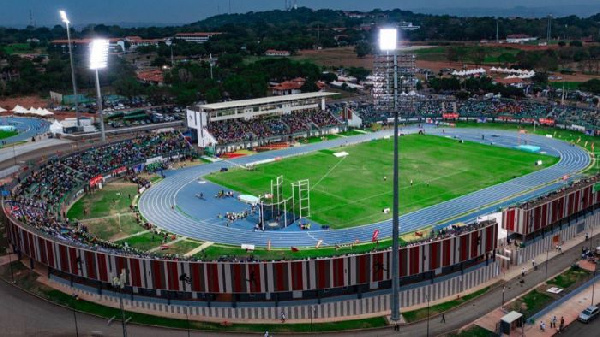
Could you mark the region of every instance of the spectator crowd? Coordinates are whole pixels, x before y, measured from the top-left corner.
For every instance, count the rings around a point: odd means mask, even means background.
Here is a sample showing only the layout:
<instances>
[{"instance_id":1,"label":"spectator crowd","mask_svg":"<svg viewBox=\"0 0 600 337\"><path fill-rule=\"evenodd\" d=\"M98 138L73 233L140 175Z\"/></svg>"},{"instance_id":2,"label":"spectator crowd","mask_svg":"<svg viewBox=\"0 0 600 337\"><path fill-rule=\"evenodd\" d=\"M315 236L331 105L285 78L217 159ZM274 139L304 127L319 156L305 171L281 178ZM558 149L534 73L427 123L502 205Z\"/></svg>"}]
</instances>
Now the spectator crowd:
<instances>
[{"instance_id":1,"label":"spectator crowd","mask_svg":"<svg viewBox=\"0 0 600 337\"><path fill-rule=\"evenodd\" d=\"M219 121L213 121L208 124L208 130L216 139L221 144L234 143L238 142L259 140L277 136L292 135L299 132L304 132L314 128L318 129L342 123L328 111L314 110L309 111L299 111L279 116L265 117L259 117L248 120L238 119L231 119Z\"/></svg>"}]
</instances>

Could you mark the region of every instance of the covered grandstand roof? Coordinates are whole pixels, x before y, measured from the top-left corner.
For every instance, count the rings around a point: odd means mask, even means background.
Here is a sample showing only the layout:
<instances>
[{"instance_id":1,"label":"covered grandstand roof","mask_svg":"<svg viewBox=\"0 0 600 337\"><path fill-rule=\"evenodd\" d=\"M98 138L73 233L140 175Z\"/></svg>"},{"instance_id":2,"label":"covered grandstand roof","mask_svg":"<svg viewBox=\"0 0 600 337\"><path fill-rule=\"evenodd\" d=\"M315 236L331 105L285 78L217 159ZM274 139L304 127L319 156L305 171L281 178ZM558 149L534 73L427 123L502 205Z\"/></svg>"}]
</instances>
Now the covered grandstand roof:
<instances>
[{"instance_id":1,"label":"covered grandstand roof","mask_svg":"<svg viewBox=\"0 0 600 337\"><path fill-rule=\"evenodd\" d=\"M299 100L306 99L327 97L328 96L335 95L338 93L324 92L315 92L311 93L295 94L290 95L276 96L260 98L256 99L244 100L240 100L216 103L212 104L200 105L199 107L204 110L214 110L238 107L249 106L273 103Z\"/></svg>"}]
</instances>

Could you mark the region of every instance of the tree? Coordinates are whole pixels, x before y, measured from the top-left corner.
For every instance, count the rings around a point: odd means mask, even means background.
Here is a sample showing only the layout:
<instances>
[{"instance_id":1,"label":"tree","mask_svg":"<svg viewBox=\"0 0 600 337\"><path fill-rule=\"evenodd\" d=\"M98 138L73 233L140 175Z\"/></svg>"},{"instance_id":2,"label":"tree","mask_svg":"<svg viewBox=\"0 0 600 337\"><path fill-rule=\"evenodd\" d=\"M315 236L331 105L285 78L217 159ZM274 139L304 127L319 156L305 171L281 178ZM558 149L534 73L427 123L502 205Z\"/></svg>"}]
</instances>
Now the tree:
<instances>
[{"instance_id":1,"label":"tree","mask_svg":"<svg viewBox=\"0 0 600 337\"><path fill-rule=\"evenodd\" d=\"M498 63L506 66L510 64L516 63L517 60L514 54L510 53L503 53L498 56Z\"/></svg>"},{"instance_id":2,"label":"tree","mask_svg":"<svg viewBox=\"0 0 600 337\"><path fill-rule=\"evenodd\" d=\"M205 98L208 103L214 103L220 101L222 98L220 88L216 87L214 87L205 92Z\"/></svg>"},{"instance_id":3,"label":"tree","mask_svg":"<svg viewBox=\"0 0 600 337\"><path fill-rule=\"evenodd\" d=\"M136 96L143 93L143 86L135 79L131 77L122 77L113 83L113 87L118 94L126 97L131 100Z\"/></svg>"},{"instance_id":4,"label":"tree","mask_svg":"<svg viewBox=\"0 0 600 337\"><path fill-rule=\"evenodd\" d=\"M320 76L320 80L325 81L323 82L330 83L336 81L337 81L337 75L331 72L326 72L328 73L325 73Z\"/></svg>"},{"instance_id":5,"label":"tree","mask_svg":"<svg viewBox=\"0 0 600 337\"><path fill-rule=\"evenodd\" d=\"M448 61L453 62L458 62L459 60L459 53L458 48L454 47L450 47L446 49L446 53L445 54Z\"/></svg>"},{"instance_id":6,"label":"tree","mask_svg":"<svg viewBox=\"0 0 600 337\"><path fill-rule=\"evenodd\" d=\"M161 67L170 63L166 58L162 57L157 57L151 62L151 66L160 67Z\"/></svg>"},{"instance_id":7,"label":"tree","mask_svg":"<svg viewBox=\"0 0 600 337\"><path fill-rule=\"evenodd\" d=\"M307 80L300 89L302 93L316 92L320 90L319 89L315 81L308 79Z\"/></svg>"},{"instance_id":8,"label":"tree","mask_svg":"<svg viewBox=\"0 0 600 337\"><path fill-rule=\"evenodd\" d=\"M596 94L600 94L600 80L598 79L592 79L588 81L580 84L579 87L580 89Z\"/></svg>"},{"instance_id":9,"label":"tree","mask_svg":"<svg viewBox=\"0 0 600 337\"><path fill-rule=\"evenodd\" d=\"M361 41L355 46L354 50L357 55L357 57L362 58L363 58L369 54L371 53L371 45L365 41Z\"/></svg>"},{"instance_id":10,"label":"tree","mask_svg":"<svg viewBox=\"0 0 600 337\"><path fill-rule=\"evenodd\" d=\"M370 70L367 69L362 67L351 67L347 69L347 72L350 77L351 76L356 77L360 82L364 81L369 74L370 74Z\"/></svg>"},{"instance_id":11,"label":"tree","mask_svg":"<svg viewBox=\"0 0 600 337\"><path fill-rule=\"evenodd\" d=\"M534 76L532 78L533 82L537 84L547 84L548 82L548 74L545 72L536 72Z\"/></svg>"},{"instance_id":12,"label":"tree","mask_svg":"<svg viewBox=\"0 0 600 337\"><path fill-rule=\"evenodd\" d=\"M582 47L583 45L582 41L571 41L569 45L572 47Z\"/></svg>"},{"instance_id":13,"label":"tree","mask_svg":"<svg viewBox=\"0 0 600 337\"><path fill-rule=\"evenodd\" d=\"M478 47L471 50L470 49L469 58L474 64L479 65L483 63L484 62L487 55L487 51L486 48L482 47Z\"/></svg>"}]
</instances>

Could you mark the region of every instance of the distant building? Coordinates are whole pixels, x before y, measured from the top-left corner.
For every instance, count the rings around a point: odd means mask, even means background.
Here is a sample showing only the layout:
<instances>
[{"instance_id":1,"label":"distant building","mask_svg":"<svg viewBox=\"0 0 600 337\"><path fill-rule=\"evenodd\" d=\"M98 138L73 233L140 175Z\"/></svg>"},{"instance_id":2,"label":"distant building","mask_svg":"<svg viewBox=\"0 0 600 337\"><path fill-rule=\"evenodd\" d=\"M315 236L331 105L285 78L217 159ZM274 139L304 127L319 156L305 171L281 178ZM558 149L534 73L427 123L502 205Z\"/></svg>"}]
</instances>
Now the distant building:
<instances>
[{"instance_id":1,"label":"distant building","mask_svg":"<svg viewBox=\"0 0 600 337\"><path fill-rule=\"evenodd\" d=\"M359 27L360 30L367 31L371 31L375 25L374 23L361 23Z\"/></svg>"},{"instance_id":2,"label":"distant building","mask_svg":"<svg viewBox=\"0 0 600 337\"><path fill-rule=\"evenodd\" d=\"M121 52L126 50L125 45L125 41L121 38L109 38L109 52L113 53L117 52ZM87 39L71 39L71 42L74 48L87 47L93 39L85 38ZM61 40L54 40L50 42L50 44L62 48L62 53L69 53L68 46L68 39L63 39Z\"/></svg>"},{"instance_id":3,"label":"distant building","mask_svg":"<svg viewBox=\"0 0 600 337\"><path fill-rule=\"evenodd\" d=\"M420 26L418 25L413 25L413 23L411 22L402 22L399 29L408 31L419 30L420 28Z\"/></svg>"},{"instance_id":4,"label":"distant building","mask_svg":"<svg viewBox=\"0 0 600 337\"><path fill-rule=\"evenodd\" d=\"M218 32L192 32L190 33L179 33L175 35L174 39L184 40L188 42L199 43L203 43L208 41L211 37L223 34L224 33Z\"/></svg>"},{"instance_id":5,"label":"distant building","mask_svg":"<svg viewBox=\"0 0 600 337\"><path fill-rule=\"evenodd\" d=\"M515 87L520 89L524 88L524 83L525 83L523 79L516 77L512 78L499 78L494 80L494 83L498 83L503 84L509 86Z\"/></svg>"},{"instance_id":6,"label":"distant building","mask_svg":"<svg viewBox=\"0 0 600 337\"><path fill-rule=\"evenodd\" d=\"M522 34L514 34L512 35L508 35L506 39L507 44L508 43L521 43L533 41L537 41L539 37L533 37L528 35Z\"/></svg>"},{"instance_id":7,"label":"distant building","mask_svg":"<svg viewBox=\"0 0 600 337\"><path fill-rule=\"evenodd\" d=\"M165 39L142 39L141 37L137 36L126 36L124 40L130 44L130 48L134 49L141 46L153 46L158 47L159 43L164 42L167 40Z\"/></svg>"},{"instance_id":8,"label":"distant building","mask_svg":"<svg viewBox=\"0 0 600 337\"><path fill-rule=\"evenodd\" d=\"M164 81L163 74L162 70L158 69L152 69L148 70L145 70L139 71L136 73L138 81L145 83L153 84L156 85L160 86L162 85Z\"/></svg>"},{"instance_id":9,"label":"distant building","mask_svg":"<svg viewBox=\"0 0 600 337\"><path fill-rule=\"evenodd\" d=\"M301 94L301 87L305 84L306 80L303 78L295 78L295 79L274 84L271 88L271 94L277 96L295 94Z\"/></svg>"},{"instance_id":10,"label":"distant building","mask_svg":"<svg viewBox=\"0 0 600 337\"><path fill-rule=\"evenodd\" d=\"M266 57L267 56L273 56L286 57L291 55L292 54L288 51L283 51L272 49L270 49L265 52Z\"/></svg>"},{"instance_id":11,"label":"distant building","mask_svg":"<svg viewBox=\"0 0 600 337\"><path fill-rule=\"evenodd\" d=\"M351 18L363 18L367 17L366 13L362 12L352 11L344 11L343 13L346 17Z\"/></svg>"}]
</instances>

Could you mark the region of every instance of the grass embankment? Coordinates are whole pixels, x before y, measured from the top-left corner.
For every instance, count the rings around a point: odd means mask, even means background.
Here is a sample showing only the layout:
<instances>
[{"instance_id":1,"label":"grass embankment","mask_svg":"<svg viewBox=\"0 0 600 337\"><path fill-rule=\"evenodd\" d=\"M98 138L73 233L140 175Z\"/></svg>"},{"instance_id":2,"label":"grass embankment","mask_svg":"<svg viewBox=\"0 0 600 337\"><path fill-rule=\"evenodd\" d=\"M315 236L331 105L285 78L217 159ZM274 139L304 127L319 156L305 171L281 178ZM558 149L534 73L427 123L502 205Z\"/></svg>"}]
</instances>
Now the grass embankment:
<instances>
[{"instance_id":1,"label":"grass embankment","mask_svg":"<svg viewBox=\"0 0 600 337\"><path fill-rule=\"evenodd\" d=\"M112 183L105 185L103 189L84 196L73 205L66 214L70 218L77 219L88 227L89 232L105 240L114 241L142 251L146 251L156 249L165 243L169 243L168 248L155 250L155 254L184 254L199 246L201 242L186 239L174 242L172 235L167 234L167 240L163 242L163 236L145 230L138 222L135 214L130 209L137 193L137 185L129 183ZM152 175L148 177L156 183L162 179L160 176Z\"/></svg>"},{"instance_id":2,"label":"grass embankment","mask_svg":"<svg viewBox=\"0 0 600 337\"><path fill-rule=\"evenodd\" d=\"M476 50L481 48L485 52L483 64L502 64L504 61L499 60L499 56L503 54L509 54L514 57L520 50L515 48L505 47L468 46L438 46L436 47L419 49L412 51L417 57L417 59L427 61L448 62L449 50L452 48L459 59L463 60L468 59L468 55L472 54Z\"/></svg>"},{"instance_id":3,"label":"grass embankment","mask_svg":"<svg viewBox=\"0 0 600 337\"><path fill-rule=\"evenodd\" d=\"M105 240L115 240L125 236L132 235L143 230L137 221L136 215L132 212L130 207L137 193L137 184L125 183L113 183L105 185L103 189L86 195L73 204L67 213L67 217L73 219L77 219L88 227L89 232Z\"/></svg>"},{"instance_id":4,"label":"grass embankment","mask_svg":"<svg viewBox=\"0 0 600 337\"><path fill-rule=\"evenodd\" d=\"M348 136L363 135L367 134L368 132L360 130L361 131L357 130L351 129L346 131L338 133L338 135L344 136Z\"/></svg>"},{"instance_id":5,"label":"grass embankment","mask_svg":"<svg viewBox=\"0 0 600 337\"><path fill-rule=\"evenodd\" d=\"M222 332L261 332L268 331L273 333L290 332L327 332L384 327L387 323L383 317L326 323L282 324L278 323L270 324L229 324L218 323L194 321L192 316L189 325L189 329L196 330ZM84 300L78 300L69 295L49 287L36 281L39 275L35 272L27 269L22 263L15 261L12 266L17 286L44 299L65 307L71 308L81 312L92 314L106 319L121 318L121 311L116 308L108 307ZM188 322L184 319L174 319L126 311L125 316L134 324L158 326L169 328L188 329ZM11 280L9 266L3 266L0 272L0 276L7 281Z\"/></svg>"},{"instance_id":6,"label":"grass embankment","mask_svg":"<svg viewBox=\"0 0 600 337\"><path fill-rule=\"evenodd\" d=\"M17 131L8 131L0 130L0 140L8 138L19 134L18 133Z\"/></svg>"},{"instance_id":7,"label":"grass embankment","mask_svg":"<svg viewBox=\"0 0 600 337\"><path fill-rule=\"evenodd\" d=\"M238 247L226 245L216 244L210 246L206 248L201 252L194 256L198 258L210 260L214 260L225 256L242 258L252 256L258 259L265 260L298 259L328 257L339 255L368 253L374 249L383 249L391 247L391 240L387 239L376 243L366 243L354 245L345 245L338 248L334 247L329 247L301 249L297 252L293 252L289 249L274 249L268 250L263 248L259 248L251 252L245 250ZM400 239L400 245L406 244L404 240Z\"/></svg>"},{"instance_id":8,"label":"grass embankment","mask_svg":"<svg viewBox=\"0 0 600 337\"><path fill-rule=\"evenodd\" d=\"M446 312L467 302L481 296L489 291L491 287L486 287L469 294L461 297L455 300L452 300L434 305L430 306L429 310L426 308L421 308L416 310L404 312L402 314L405 320L409 323L421 320L427 318L428 313L430 317Z\"/></svg>"},{"instance_id":9,"label":"grass embankment","mask_svg":"<svg viewBox=\"0 0 600 337\"><path fill-rule=\"evenodd\" d=\"M210 174L207 179L239 192L258 195L270 190L270 181L283 174L283 193L286 198L292 194L290 183L309 178L311 185L311 214L314 221L338 229L390 219L392 214L381 211L392 206L393 143L390 139L362 143L337 149L325 150L272 163L258 166L253 171L239 170ZM459 143L455 140L436 136L411 135L400 137L400 191L401 195L400 212L405 213L455 198L555 164L559 160L553 157L486 145L472 142ZM346 158L337 158L332 154L338 150L350 153ZM543 166L535 166L534 162L539 159L543 160Z\"/></svg>"},{"instance_id":10,"label":"grass embankment","mask_svg":"<svg viewBox=\"0 0 600 337\"><path fill-rule=\"evenodd\" d=\"M339 138L340 136L336 134L327 134L329 135L319 136L313 136L303 140L300 141L303 143L315 143L323 141L332 140Z\"/></svg>"},{"instance_id":11,"label":"grass embankment","mask_svg":"<svg viewBox=\"0 0 600 337\"><path fill-rule=\"evenodd\" d=\"M509 311L513 310L522 313L526 319L539 312L555 301L569 293L578 287L590 278L590 272L576 266L570 268L557 276L547 281L546 284L539 287L518 298L513 302L507 305ZM563 289L563 292L559 295L548 293L546 289L556 286Z\"/></svg>"},{"instance_id":12,"label":"grass embankment","mask_svg":"<svg viewBox=\"0 0 600 337\"><path fill-rule=\"evenodd\" d=\"M526 319L527 319L536 313L540 311L554 301L554 298L548 294L542 292L537 289L534 289L516 300L509 305L509 311L516 311L522 313Z\"/></svg>"},{"instance_id":13,"label":"grass embankment","mask_svg":"<svg viewBox=\"0 0 600 337\"><path fill-rule=\"evenodd\" d=\"M579 89L579 85L583 82L550 82L549 85L554 88L558 89L562 89L563 88L567 90L575 90Z\"/></svg>"},{"instance_id":14,"label":"grass embankment","mask_svg":"<svg viewBox=\"0 0 600 337\"><path fill-rule=\"evenodd\" d=\"M590 275L590 272L583 269L577 268L572 268L567 271L553 278L546 282L547 284L556 286L563 289L570 289L573 285L581 283L588 279Z\"/></svg>"}]
</instances>

